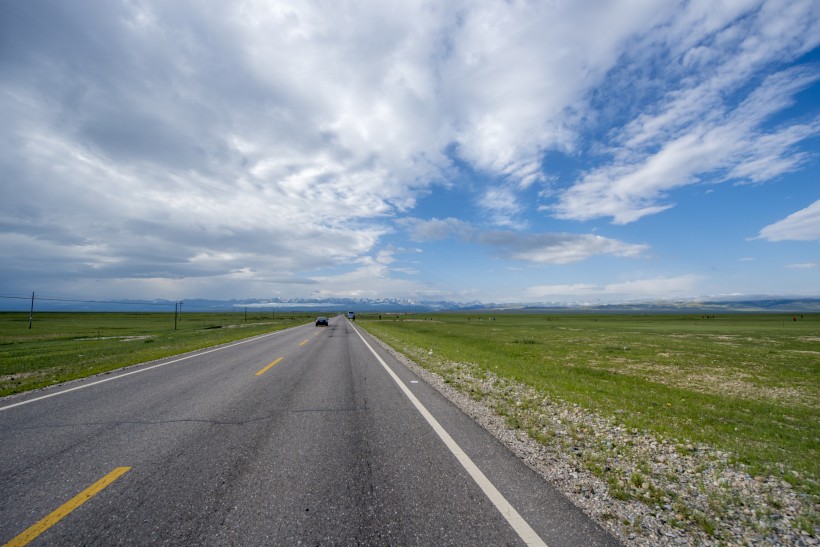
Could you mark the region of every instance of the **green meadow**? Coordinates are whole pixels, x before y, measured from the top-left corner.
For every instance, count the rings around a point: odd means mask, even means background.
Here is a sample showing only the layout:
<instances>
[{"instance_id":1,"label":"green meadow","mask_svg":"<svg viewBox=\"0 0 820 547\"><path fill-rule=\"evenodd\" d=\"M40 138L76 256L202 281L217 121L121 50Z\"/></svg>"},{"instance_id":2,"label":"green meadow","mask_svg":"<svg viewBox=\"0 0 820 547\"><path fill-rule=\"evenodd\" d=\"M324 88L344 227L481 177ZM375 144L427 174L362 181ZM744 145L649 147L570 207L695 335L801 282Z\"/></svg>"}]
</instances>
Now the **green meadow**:
<instances>
[{"instance_id":1,"label":"green meadow","mask_svg":"<svg viewBox=\"0 0 820 547\"><path fill-rule=\"evenodd\" d=\"M730 453L736 462L746 465L752 474L776 475L820 500L820 315L647 315L643 316L494 314L486 315L408 315L360 316L356 323L434 372L457 370L439 366L442 361L465 363L482 371L532 387L547 398L572 404L664 439L675 439L707 444Z\"/></svg>"},{"instance_id":2,"label":"green meadow","mask_svg":"<svg viewBox=\"0 0 820 547\"><path fill-rule=\"evenodd\" d=\"M728 452L754 474L777 475L820 500L820 315L720 315L715 317L671 315L621 316L595 315L386 315L359 315L356 323L436 373L441 360L462 363L530 387L549 398L583 408L659 437L707 444ZM0 395L12 394L244 338L312 321L315 314L251 312L247 313L185 313L174 328L173 313L38 313L30 330L27 313L0 313Z\"/></svg>"},{"instance_id":3,"label":"green meadow","mask_svg":"<svg viewBox=\"0 0 820 547\"><path fill-rule=\"evenodd\" d=\"M30 330L27 313L0 313L0 396L21 392L116 369L122 367L229 342L311 321L315 316L302 313L261 312L235 313L183 313L175 323L174 313L36 313Z\"/></svg>"}]
</instances>

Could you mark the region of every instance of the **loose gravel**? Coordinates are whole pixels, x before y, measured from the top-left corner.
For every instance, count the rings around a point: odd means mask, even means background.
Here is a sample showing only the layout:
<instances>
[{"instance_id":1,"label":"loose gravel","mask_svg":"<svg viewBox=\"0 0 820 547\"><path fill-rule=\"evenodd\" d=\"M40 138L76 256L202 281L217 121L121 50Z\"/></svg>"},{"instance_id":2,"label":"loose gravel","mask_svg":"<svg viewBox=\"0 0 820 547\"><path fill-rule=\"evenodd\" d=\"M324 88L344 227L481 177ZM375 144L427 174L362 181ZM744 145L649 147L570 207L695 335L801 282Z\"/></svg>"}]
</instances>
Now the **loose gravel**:
<instances>
[{"instance_id":1,"label":"loose gravel","mask_svg":"<svg viewBox=\"0 0 820 547\"><path fill-rule=\"evenodd\" d=\"M532 388L480 370L476 365L437 358L431 349L402 348L409 357L379 340L380 345L488 430L534 470L562 492L582 510L626 545L820 545L820 505L809 496L795 491L789 483L777 477L750 475L742 465L733 462L730 454L703 444L695 444L682 439L661 439L648 432L626 428L615 419L599 416L574 404L546 397Z\"/></svg>"}]
</instances>

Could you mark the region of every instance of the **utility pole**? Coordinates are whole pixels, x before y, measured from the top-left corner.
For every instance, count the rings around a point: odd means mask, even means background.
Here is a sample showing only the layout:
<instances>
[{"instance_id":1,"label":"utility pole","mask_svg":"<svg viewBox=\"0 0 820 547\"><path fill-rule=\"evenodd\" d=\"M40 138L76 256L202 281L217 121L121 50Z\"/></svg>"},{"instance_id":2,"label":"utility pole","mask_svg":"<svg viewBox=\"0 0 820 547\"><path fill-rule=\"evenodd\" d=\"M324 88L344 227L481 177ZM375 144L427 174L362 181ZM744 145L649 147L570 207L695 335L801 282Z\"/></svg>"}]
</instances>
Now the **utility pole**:
<instances>
[{"instance_id":1,"label":"utility pole","mask_svg":"<svg viewBox=\"0 0 820 547\"><path fill-rule=\"evenodd\" d=\"M32 328L33 316L34 298L35 294L36 293L32 292L31 302L30 311L29 324L28 328L30 329Z\"/></svg>"},{"instance_id":2,"label":"utility pole","mask_svg":"<svg viewBox=\"0 0 820 547\"><path fill-rule=\"evenodd\" d=\"M178 315L179 301L175 302L175 307L174 324L174 328L175 332L177 329Z\"/></svg>"}]
</instances>

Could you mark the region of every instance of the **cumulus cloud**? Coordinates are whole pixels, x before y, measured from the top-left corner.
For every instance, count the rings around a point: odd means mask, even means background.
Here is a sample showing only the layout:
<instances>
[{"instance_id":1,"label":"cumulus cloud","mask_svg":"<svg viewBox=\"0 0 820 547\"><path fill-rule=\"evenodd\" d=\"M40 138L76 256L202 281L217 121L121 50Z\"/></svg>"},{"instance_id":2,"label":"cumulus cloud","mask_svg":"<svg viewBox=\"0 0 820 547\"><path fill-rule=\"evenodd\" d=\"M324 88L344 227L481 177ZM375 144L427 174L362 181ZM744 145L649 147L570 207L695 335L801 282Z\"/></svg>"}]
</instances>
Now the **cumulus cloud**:
<instances>
[{"instance_id":1,"label":"cumulus cloud","mask_svg":"<svg viewBox=\"0 0 820 547\"><path fill-rule=\"evenodd\" d=\"M820 199L807 207L790 215L786 218L765 227L759 233L758 238L766 239L773 242L786 241L820 241Z\"/></svg>"},{"instance_id":2,"label":"cumulus cloud","mask_svg":"<svg viewBox=\"0 0 820 547\"><path fill-rule=\"evenodd\" d=\"M366 255L388 229L382 219L413 205L419 191L442 178L448 167L434 112L423 106L428 65L415 63L431 54L423 12L409 25L396 10L367 5L362 13L326 13L318 6L257 3L199 6L150 2L125 5L43 5L36 2L11 6L3 19L4 55L2 110L6 121L1 163L10 176L3 183L4 250L11 251L19 238L29 238L25 253L6 253L7 268L28 269L39 256L53 260L70 277L95 276L99 279L225 276L241 270L257 281L334 265ZM387 56L377 65L363 60L364 48L372 42ZM433 27L442 23L432 14L427 19ZM394 65L389 59L392 54L404 63ZM369 24L383 17L388 25Z\"/></svg>"},{"instance_id":3,"label":"cumulus cloud","mask_svg":"<svg viewBox=\"0 0 820 547\"><path fill-rule=\"evenodd\" d=\"M449 41L451 50L442 66L442 75L451 103L459 155L477 168L506 176L525 188L540 178L540 156L545 149L572 149L575 145L577 126L587 92L602 81L634 34L664 20L674 11L655 2L641 1L616 5L610 2L595 1L586 3L568 2L564 3L492 2L473 5L459 12L462 16Z\"/></svg>"},{"instance_id":4,"label":"cumulus cloud","mask_svg":"<svg viewBox=\"0 0 820 547\"><path fill-rule=\"evenodd\" d=\"M816 118L773 126L771 120L820 77L816 68L779 66L816 46L820 37L818 2L682 2L481 2L328 3L249 0L237 2L151 1L106 4L85 0L62 3L35 1L5 3L0 21L0 131L2 284L6 287L67 283L77 291L108 289L110 296L208 291L214 296L301 290L323 273L354 265L361 276L369 272L397 291L436 290L401 278L414 269L380 261L378 253L398 222L417 242L450 237L483 245L500 258L563 265L598 255L638 258L648 247L588 234L531 233L534 194L559 218L582 220L605 216L624 224L672 206L670 191L718 171L720 179L760 183L799 167L806 158L798 144L820 132ZM482 231L455 219L406 224L401 220L439 187L468 186L473 206L493 228ZM545 159L551 151L581 160L584 172L567 187L560 187ZM340 291L354 292L362 278L347 271L332 283Z\"/></svg>"}]
</instances>

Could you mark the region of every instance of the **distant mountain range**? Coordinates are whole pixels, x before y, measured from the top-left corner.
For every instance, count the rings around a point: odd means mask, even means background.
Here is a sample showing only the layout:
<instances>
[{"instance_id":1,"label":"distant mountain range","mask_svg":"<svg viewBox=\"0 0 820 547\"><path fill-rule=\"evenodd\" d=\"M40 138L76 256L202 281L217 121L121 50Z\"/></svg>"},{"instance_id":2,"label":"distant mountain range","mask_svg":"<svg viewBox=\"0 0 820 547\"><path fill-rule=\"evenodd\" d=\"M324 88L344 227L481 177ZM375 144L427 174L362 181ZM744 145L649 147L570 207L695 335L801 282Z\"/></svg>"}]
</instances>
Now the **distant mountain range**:
<instances>
[{"instance_id":1,"label":"distant mountain range","mask_svg":"<svg viewBox=\"0 0 820 547\"><path fill-rule=\"evenodd\" d=\"M627 303L587 305L580 304L571 306L559 307L539 307L530 305L521 309L528 312L549 311L565 311L599 313L748 313L820 313L820 299L808 299L769 298L761 300L690 301Z\"/></svg>"},{"instance_id":2,"label":"distant mountain range","mask_svg":"<svg viewBox=\"0 0 820 547\"><path fill-rule=\"evenodd\" d=\"M394 313L424 313L450 311L475 311L519 313L762 313L820 313L820 298L781 298L760 296L739 300L728 298L679 301L651 301L612 303L546 303L530 304L436 301L413 301L405 299L358 299L344 298L310 299L301 298L289 299L260 299L226 300L194 299L181 301L182 310L189 312L211 312L240 311L258 309L281 311L312 311L327 313L348 311ZM35 311L46 311L173 312L178 302L165 300L128 300L108 301L59 299L35 297ZM7 311L29 311L30 301L22 298L0 299L0 309Z\"/></svg>"}]
</instances>

